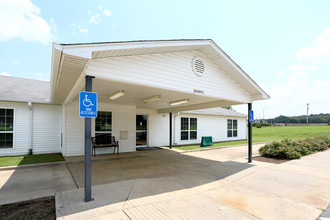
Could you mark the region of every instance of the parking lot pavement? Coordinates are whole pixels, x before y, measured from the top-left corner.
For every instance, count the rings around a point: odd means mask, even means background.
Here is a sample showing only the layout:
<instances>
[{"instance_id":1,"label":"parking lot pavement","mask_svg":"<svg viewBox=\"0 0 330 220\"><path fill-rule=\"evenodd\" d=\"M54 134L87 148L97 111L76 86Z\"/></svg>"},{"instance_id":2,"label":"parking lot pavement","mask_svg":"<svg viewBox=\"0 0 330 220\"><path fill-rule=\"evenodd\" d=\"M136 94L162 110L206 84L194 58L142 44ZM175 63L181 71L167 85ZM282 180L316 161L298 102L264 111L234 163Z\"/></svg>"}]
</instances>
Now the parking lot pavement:
<instances>
[{"instance_id":1,"label":"parking lot pavement","mask_svg":"<svg viewBox=\"0 0 330 220\"><path fill-rule=\"evenodd\" d=\"M104 219L111 217L126 219L174 219L178 218L197 219L316 219L328 205L330 198L330 177L328 172L330 151L322 152L304 157L300 160L295 160L279 164L275 164L256 161L249 164L244 153L247 149L243 147L239 147L187 153L179 153L167 150L160 150L140 152L129 158L120 158L93 162L92 168L93 184L92 194L95 201L87 203L83 202L83 188L56 193L57 215L58 219L84 219L93 218ZM83 186L83 164L76 163L68 165L75 178L79 187Z\"/></svg>"}]
</instances>

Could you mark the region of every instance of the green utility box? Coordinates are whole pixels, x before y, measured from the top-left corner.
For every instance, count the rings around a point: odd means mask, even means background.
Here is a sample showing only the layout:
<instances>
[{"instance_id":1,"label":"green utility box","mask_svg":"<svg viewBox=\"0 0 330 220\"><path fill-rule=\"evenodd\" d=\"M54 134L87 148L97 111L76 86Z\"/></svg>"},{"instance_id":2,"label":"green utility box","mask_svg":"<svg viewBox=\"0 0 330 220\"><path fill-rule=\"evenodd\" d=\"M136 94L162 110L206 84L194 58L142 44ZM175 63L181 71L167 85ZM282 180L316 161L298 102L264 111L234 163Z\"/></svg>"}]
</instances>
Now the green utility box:
<instances>
[{"instance_id":1,"label":"green utility box","mask_svg":"<svg viewBox=\"0 0 330 220\"><path fill-rule=\"evenodd\" d=\"M212 136L202 136L201 141L201 145L199 146L204 147L209 146L213 146Z\"/></svg>"}]
</instances>

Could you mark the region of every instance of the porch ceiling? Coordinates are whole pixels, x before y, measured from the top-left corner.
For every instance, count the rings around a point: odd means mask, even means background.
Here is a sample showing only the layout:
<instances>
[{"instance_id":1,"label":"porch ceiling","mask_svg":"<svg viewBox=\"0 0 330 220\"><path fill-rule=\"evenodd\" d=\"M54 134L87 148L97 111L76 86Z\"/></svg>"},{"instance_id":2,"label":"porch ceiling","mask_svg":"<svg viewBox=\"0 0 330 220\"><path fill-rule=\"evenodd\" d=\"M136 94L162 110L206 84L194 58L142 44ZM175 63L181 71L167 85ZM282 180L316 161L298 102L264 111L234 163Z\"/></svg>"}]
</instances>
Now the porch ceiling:
<instances>
[{"instance_id":1,"label":"porch ceiling","mask_svg":"<svg viewBox=\"0 0 330 220\"><path fill-rule=\"evenodd\" d=\"M192 110L215 107L219 107L229 105L242 104L226 100L220 100L216 98L209 97L192 93L186 93L151 87L112 81L99 78L95 78L93 81L93 92L96 92L98 95L98 103L110 103L126 105L134 105L138 108L147 109L153 109L158 110L159 113L175 112L182 111ZM117 99L113 100L109 99L109 96L120 90L124 90L126 94ZM176 106L172 106L168 103L171 102L188 98L190 102ZM150 97L154 96L156 95L160 95L162 99L152 102L148 103L144 103L143 100ZM80 90L84 90L84 85L82 81L78 87ZM78 100L80 94L77 92L72 100Z\"/></svg>"}]
</instances>

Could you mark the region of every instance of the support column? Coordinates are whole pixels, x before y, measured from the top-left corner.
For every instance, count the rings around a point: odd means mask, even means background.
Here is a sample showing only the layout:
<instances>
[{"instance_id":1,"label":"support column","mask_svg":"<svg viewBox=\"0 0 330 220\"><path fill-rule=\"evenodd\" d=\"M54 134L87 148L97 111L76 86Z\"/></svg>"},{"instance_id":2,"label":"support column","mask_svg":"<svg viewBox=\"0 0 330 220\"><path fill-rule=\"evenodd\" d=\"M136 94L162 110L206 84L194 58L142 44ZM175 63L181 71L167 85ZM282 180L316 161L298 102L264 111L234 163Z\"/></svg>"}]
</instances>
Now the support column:
<instances>
[{"instance_id":1,"label":"support column","mask_svg":"<svg viewBox=\"0 0 330 220\"><path fill-rule=\"evenodd\" d=\"M252 161L252 124L248 119L248 162L251 163ZM248 103L248 114L249 116L249 111L252 110L252 103Z\"/></svg>"},{"instance_id":2,"label":"support column","mask_svg":"<svg viewBox=\"0 0 330 220\"><path fill-rule=\"evenodd\" d=\"M85 120L85 180L84 184L85 190L85 202L88 202L93 200L91 196L91 118L86 117ZM90 76L86 76L85 87L85 91L88 92L92 92L92 79L95 77Z\"/></svg>"},{"instance_id":3,"label":"support column","mask_svg":"<svg viewBox=\"0 0 330 220\"><path fill-rule=\"evenodd\" d=\"M169 148L172 149L172 112L170 112L169 115Z\"/></svg>"}]
</instances>

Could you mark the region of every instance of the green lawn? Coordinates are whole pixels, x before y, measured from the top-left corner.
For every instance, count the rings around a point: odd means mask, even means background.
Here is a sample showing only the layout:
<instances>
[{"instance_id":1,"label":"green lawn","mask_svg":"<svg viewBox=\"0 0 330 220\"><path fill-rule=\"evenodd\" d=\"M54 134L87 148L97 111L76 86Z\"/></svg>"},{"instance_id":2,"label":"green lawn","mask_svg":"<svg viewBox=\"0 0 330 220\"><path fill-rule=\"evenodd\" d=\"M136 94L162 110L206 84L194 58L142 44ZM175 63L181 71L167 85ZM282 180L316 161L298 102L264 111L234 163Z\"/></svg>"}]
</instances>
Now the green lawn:
<instances>
[{"instance_id":1,"label":"green lawn","mask_svg":"<svg viewBox=\"0 0 330 220\"><path fill-rule=\"evenodd\" d=\"M58 153L56 154L46 154L32 155L12 156L8 156L0 157L0 167L11 166L24 165L29 164L44 163L51 162L64 161L64 159L62 155Z\"/></svg>"},{"instance_id":2,"label":"green lawn","mask_svg":"<svg viewBox=\"0 0 330 220\"><path fill-rule=\"evenodd\" d=\"M330 126L292 126L288 127L274 127L252 128L253 139L252 137L253 143L275 141L281 140L287 138L294 140L301 139L309 137L324 136L330 137ZM203 148L208 148L226 146L234 145L247 144L247 139L242 141L235 141L216 143L212 146L208 147L203 147ZM198 145L190 145L186 146L177 146L173 147L174 149L187 150L198 149L202 148Z\"/></svg>"}]
</instances>

